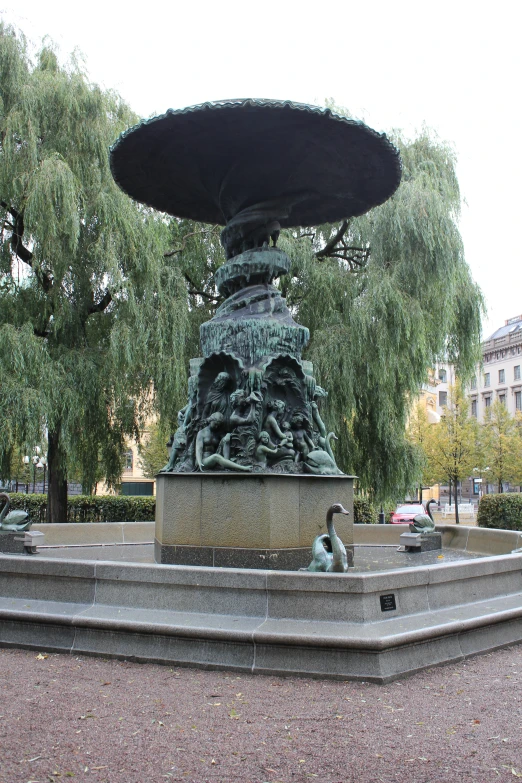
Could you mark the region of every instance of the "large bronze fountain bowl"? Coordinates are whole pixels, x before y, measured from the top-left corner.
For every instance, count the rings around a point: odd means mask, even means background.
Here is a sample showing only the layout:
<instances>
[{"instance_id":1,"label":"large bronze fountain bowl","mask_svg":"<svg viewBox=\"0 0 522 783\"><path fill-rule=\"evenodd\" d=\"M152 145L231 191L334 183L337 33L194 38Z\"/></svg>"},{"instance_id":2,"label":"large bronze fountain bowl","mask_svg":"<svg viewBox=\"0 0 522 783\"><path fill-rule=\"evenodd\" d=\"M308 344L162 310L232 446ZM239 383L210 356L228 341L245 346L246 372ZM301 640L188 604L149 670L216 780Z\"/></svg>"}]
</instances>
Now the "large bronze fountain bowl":
<instances>
[{"instance_id":1,"label":"large bronze fountain bowl","mask_svg":"<svg viewBox=\"0 0 522 783\"><path fill-rule=\"evenodd\" d=\"M354 120L338 115L329 110L296 103L265 100L230 100L203 104L181 110L169 110L163 115L144 121L123 133L111 149L111 168L116 181L133 199L169 214L202 222L224 225L244 212L251 214L257 211L278 220L282 227L322 224L360 215L387 200L400 184L401 168L398 152L385 136Z\"/></svg>"}]
</instances>

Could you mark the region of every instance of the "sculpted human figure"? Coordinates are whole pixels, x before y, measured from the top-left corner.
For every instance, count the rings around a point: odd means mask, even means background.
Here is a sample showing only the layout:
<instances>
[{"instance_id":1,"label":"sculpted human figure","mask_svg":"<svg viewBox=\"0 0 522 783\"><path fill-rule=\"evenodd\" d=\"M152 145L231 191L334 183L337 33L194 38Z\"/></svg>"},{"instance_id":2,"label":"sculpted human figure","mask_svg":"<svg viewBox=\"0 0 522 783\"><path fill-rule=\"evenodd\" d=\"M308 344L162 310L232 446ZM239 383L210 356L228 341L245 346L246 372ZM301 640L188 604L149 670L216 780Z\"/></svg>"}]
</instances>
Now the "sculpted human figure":
<instances>
[{"instance_id":1,"label":"sculpted human figure","mask_svg":"<svg viewBox=\"0 0 522 783\"><path fill-rule=\"evenodd\" d=\"M251 466L245 466L237 464L231 460L217 453L221 439L218 434L219 430L223 427L225 420L223 414L215 411L208 419L208 424L198 432L195 449L196 453L196 463L200 471L204 471L205 468L223 468L238 471L252 471Z\"/></svg>"},{"instance_id":2,"label":"sculpted human figure","mask_svg":"<svg viewBox=\"0 0 522 783\"><path fill-rule=\"evenodd\" d=\"M230 424L232 428L253 423L255 421L257 409L261 402L261 397L259 393L253 391L248 397L243 389L238 389L230 395L230 400L233 409L230 418Z\"/></svg>"},{"instance_id":3,"label":"sculpted human figure","mask_svg":"<svg viewBox=\"0 0 522 783\"><path fill-rule=\"evenodd\" d=\"M172 471L178 458L185 449L187 445L187 439L185 431L183 428L179 428L174 435L168 463L158 472L163 473Z\"/></svg>"},{"instance_id":4,"label":"sculpted human figure","mask_svg":"<svg viewBox=\"0 0 522 783\"><path fill-rule=\"evenodd\" d=\"M218 374L210 387L205 399L205 405L202 416L203 419L208 419L214 413L218 412L222 414L224 418L228 418L230 411L230 391L232 384L232 379L228 372L223 371Z\"/></svg>"},{"instance_id":5,"label":"sculpted human figure","mask_svg":"<svg viewBox=\"0 0 522 783\"><path fill-rule=\"evenodd\" d=\"M268 401L267 408L268 412L263 423L263 430L267 431L273 441L277 442L286 438L286 436L281 429L280 422L285 411L286 406L283 400L277 399Z\"/></svg>"},{"instance_id":6,"label":"sculpted human figure","mask_svg":"<svg viewBox=\"0 0 522 783\"><path fill-rule=\"evenodd\" d=\"M307 456L309 452L314 450L315 446L308 432L308 427L309 423L303 414L298 412L294 414L291 421L291 425L293 436L293 446L296 452L295 459L296 463L303 461Z\"/></svg>"},{"instance_id":7,"label":"sculpted human figure","mask_svg":"<svg viewBox=\"0 0 522 783\"><path fill-rule=\"evenodd\" d=\"M197 405L197 376L190 376L188 382L188 393L189 399L187 405L182 410L178 412L178 425L186 429L191 424Z\"/></svg>"},{"instance_id":8,"label":"sculpted human figure","mask_svg":"<svg viewBox=\"0 0 522 783\"><path fill-rule=\"evenodd\" d=\"M261 431L259 435L258 442L255 453L256 463L262 467L267 467L267 458L269 455L276 456L278 452L278 448L270 448L270 437L267 431Z\"/></svg>"}]
</instances>

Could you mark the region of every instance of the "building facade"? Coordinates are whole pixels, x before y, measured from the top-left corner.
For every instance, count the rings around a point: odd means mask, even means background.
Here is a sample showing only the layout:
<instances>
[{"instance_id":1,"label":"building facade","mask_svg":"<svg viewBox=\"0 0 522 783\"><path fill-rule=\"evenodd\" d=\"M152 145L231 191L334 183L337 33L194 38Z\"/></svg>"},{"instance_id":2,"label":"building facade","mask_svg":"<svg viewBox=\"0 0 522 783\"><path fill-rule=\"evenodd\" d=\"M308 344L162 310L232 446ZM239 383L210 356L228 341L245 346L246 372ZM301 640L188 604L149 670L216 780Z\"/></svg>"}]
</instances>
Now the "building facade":
<instances>
[{"instance_id":1,"label":"building facade","mask_svg":"<svg viewBox=\"0 0 522 783\"><path fill-rule=\"evenodd\" d=\"M476 367L476 372L467 389L467 393L470 403L470 413L481 423L484 419L484 415L488 407L497 399L504 404L512 415L522 410L522 314L509 319L482 343L482 362ZM442 363L436 366L434 373L439 382L436 390L437 412L441 415L448 399L450 388L455 382L455 371L453 365ZM496 492L496 487L480 480L478 476L473 476L462 482L462 486L459 490L462 498L477 501L482 493ZM516 487L506 484L505 491L520 491L520 487ZM448 489L441 486L441 495L445 495Z\"/></svg>"},{"instance_id":2,"label":"building facade","mask_svg":"<svg viewBox=\"0 0 522 783\"><path fill-rule=\"evenodd\" d=\"M482 343L482 366L477 368L476 377L472 380L468 393L470 398L471 412L479 421L483 420L485 411L496 399L500 400L513 416L516 411L522 411L522 380L521 376L522 358L522 314L509 319L486 340Z\"/></svg>"}]
</instances>

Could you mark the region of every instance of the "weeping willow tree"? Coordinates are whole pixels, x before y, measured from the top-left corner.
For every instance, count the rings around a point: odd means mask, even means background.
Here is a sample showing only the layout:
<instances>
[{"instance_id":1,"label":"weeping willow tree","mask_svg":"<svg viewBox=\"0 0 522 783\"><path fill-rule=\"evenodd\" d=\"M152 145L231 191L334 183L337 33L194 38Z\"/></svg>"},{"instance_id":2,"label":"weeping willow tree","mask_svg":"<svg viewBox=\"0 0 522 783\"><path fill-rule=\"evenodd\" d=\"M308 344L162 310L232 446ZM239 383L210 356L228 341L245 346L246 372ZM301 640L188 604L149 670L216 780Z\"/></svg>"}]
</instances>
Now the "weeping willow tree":
<instances>
[{"instance_id":1,"label":"weeping willow tree","mask_svg":"<svg viewBox=\"0 0 522 783\"><path fill-rule=\"evenodd\" d=\"M405 435L408 413L435 360L454 361L462 378L472 373L478 356L483 298L466 265L459 228L460 194L455 169L455 158L451 148L426 131L411 141L394 132L391 137L401 152L404 176L397 192L388 202L363 216L336 224L283 231L278 243L292 261L290 273L280 280L281 289L297 321L310 328L311 338L306 357L313 360L318 381L329 392L324 413L328 424L337 433L336 460L343 470L358 475L360 486L377 499L398 497L414 486L422 474L418 452ZM196 357L199 324L211 317L220 300L211 275L224 260L219 243L219 226L198 226L187 221L173 221L169 258L184 276L190 301L191 347Z\"/></svg>"},{"instance_id":2,"label":"weeping willow tree","mask_svg":"<svg viewBox=\"0 0 522 783\"><path fill-rule=\"evenodd\" d=\"M94 485L101 470L111 484L121 475L121 456L126 437L137 435L151 397L149 391L156 382L162 398L176 406L185 394L185 348L188 327L187 292L181 272L164 261L166 221L132 203L114 184L108 165L108 149L119 133L137 120L117 95L90 84L77 62L61 66L51 45L44 45L32 62L23 35L0 25L0 364L0 475L4 475L16 445L30 450L47 432L49 476L49 521L66 520L67 464L76 465L85 488ZM179 361L163 361L167 356L176 356Z\"/></svg>"}]
</instances>

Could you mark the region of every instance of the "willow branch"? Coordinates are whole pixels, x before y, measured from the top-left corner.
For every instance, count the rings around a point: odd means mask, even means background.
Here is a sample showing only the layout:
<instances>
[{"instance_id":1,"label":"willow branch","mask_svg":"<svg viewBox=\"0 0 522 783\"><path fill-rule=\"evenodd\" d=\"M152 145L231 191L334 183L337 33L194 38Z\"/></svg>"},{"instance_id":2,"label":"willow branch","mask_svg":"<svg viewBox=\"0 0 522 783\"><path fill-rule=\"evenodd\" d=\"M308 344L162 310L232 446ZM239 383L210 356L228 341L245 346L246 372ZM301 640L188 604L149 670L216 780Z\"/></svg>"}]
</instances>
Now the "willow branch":
<instances>
[{"instance_id":1,"label":"willow branch","mask_svg":"<svg viewBox=\"0 0 522 783\"><path fill-rule=\"evenodd\" d=\"M89 307L88 312L89 315L98 312L103 312L108 306L112 300L112 295L108 289L98 304L93 304Z\"/></svg>"},{"instance_id":2,"label":"willow branch","mask_svg":"<svg viewBox=\"0 0 522 783\"><path fill-rule=\"evenodd\" d=\"M196 295L217 302L221 298L209 294L196 288L196 286L187 273L184 273L185 281L192 287L187 291L191 295Z\"/></svg>"},{"instance_id":3,"label":"willow branch","mask_svg":"<svg viewBox=\"0 0 522 783\"><path fill-rule=\"evenodd\" d=\"M188 233L183 238L181 246L171 251L164 253L164 257L167 258L182 252L185 248L187 240L191 237L198 235L207 234L215 232L219 227L214 225L211 229L204 229Z\"/></svg>"},{"instance_id":4,"label":"willow branch","mask_svg":"<svg viewBox=\"0 0 522 783\"><path fill-rule=\"evenodd\" d=\"M327 243L324 248L320 250L315 254L317 258L319 258L327 256L335 249L337 244L341 241L349 227L349 220L344 220L337 232Z\"/></svg>"},{"instance_id":5,"label":"willow branch","mask_svg":"<svg viewBox=\"0 0 522 783\"><path fill-rule=\"evenodd\" d=\"M34 258L33 254L23 243L24 226L23 213L19 212L14 207L10 206L4 201L0 201L0 206L7 210L14 220L14 224L12 228L11 245L14 254L33 269L37 278L46 294L53 288L53 280L52 275L48 272L35 268L33 262Z\"/></svg>"}]
</instances>

